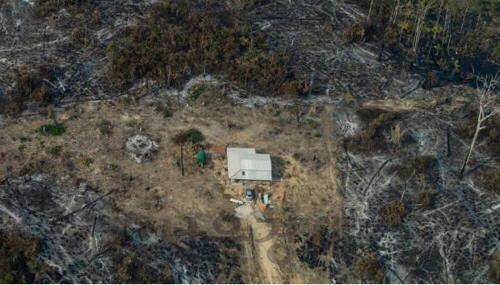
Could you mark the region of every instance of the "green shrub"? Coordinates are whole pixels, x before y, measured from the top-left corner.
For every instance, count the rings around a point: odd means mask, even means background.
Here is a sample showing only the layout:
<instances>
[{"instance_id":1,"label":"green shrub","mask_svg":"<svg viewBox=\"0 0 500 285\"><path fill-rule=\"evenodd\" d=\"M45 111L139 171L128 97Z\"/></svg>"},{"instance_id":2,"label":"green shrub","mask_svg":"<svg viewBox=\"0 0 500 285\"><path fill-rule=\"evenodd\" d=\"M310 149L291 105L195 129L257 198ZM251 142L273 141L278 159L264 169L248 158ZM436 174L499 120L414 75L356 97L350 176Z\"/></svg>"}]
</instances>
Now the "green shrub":
<instances>
[{"instance_id":1,"label":"green shrub","mask_svg":"<svg viewBox=\"0 0 500 285\"><path fill-rule=\"evenodd\" d=\"M174 135L173 141L174 143L179 144L190 142L193 143L198 143L204 140L204 136L203 135L199 130L192 128L188 130L180 133L175 136Z\"/></svg>"},{"instance_id":2,"label":"green shrub","mask_svg":"<svg viewBox=\"0 0 500 285\"><path fill-rule=\"evenodd\" d=\"M63 134L66 130L64 126L61 124L56 122L56 123L51 124L47 124L43 125L38 129L38 133L48 136L48 135L55 136L59 136Z\"/></svg>"}]
</instances>

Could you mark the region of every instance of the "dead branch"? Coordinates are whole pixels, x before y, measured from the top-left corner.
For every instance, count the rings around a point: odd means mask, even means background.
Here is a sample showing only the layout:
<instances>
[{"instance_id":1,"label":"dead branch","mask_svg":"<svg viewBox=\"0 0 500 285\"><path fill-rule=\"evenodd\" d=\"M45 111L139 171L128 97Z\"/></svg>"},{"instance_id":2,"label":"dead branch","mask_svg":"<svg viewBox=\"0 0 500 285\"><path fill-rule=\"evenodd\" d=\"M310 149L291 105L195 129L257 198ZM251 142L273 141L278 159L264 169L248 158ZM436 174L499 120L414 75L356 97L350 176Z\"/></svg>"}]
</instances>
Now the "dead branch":
<instances>
[{"instance_id":1,"label":"dead branch","mask_svg":"<svg viewBox=\"0 0 500 285\"><path fill-rule=\"evenodd\" d=\"M375 178L378 174L386 165L387 164L392 160L390 159L388 159L381 165L377 171L372 177L369 182L365 190L364 191L363 195L366 196L366 194L369 189Z\"/></svg>"},{"instance_id":2,"label":"dead branch","mask_svg":"<svg viewBox=\"0 0 500 285\"><path fill-rule=\"evenodd\" d=\"M466 168L472 153L474 147L478 138L479 132L485 128L484 123L499 111L499 101L500 97L496 91L496 90L500 84L498 74L491 78L485 77L479 78L479 81L482 85L478 91L477 100L479 110L477 120L476 127L473 139L469 147L469 150L466 156L460 171L459 176L460 179L463 179Z\"/></svg>"},{"instance_id":3,"label":"dead branch","mask_svg":"<svg viewBox=\"0 0 500 285\"><path fill-rule=\"evenodd\" d=\"M52 223L56 223L67 218L72 215L77 213L85 209L90 206L91 206L100 200L108 196L114 192L114 189L94 200L80 208L69 213L63 216L52 221Z\"/></svg>"}]
</instances>

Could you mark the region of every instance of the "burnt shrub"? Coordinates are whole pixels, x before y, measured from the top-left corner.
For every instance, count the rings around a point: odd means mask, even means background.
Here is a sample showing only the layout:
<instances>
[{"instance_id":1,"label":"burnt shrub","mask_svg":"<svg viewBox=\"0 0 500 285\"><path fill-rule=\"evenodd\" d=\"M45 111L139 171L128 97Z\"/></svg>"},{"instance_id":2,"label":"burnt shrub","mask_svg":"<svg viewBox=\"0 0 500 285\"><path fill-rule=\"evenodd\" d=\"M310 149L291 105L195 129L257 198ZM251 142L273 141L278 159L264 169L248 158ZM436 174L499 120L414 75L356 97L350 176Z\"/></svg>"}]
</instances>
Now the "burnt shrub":
<instances>
[{"instance_id":1,"label":"burnt shrub","mask_svg":"<svg viewBox=\"0 0 500 285\"><path fill-rule=\"evenodd\" d=\"M491 170L486 170L481 173L481 180L486 189L498 193L500 192L499 184L500 186L500 171L497 169L489 169Z\"/></svg>"},{"instance_id":2,"label":"burnt shrub","mask_svg":"<svg viewBox=\"0 0 500 285\"><path fill-rule=\"evenodd\" d=\"M497 255L495 258L490 261L490 274L492 278L495 282L500 282L500 255Z\"/></svg>"},{"instance_id":3,"label":"burnt shrub","mask_svg":"<svg viewBox=\"0 0 500 285\"><path fill-rule=\"evenodd\" d=\"M36 257L37 252L39 248L39 242L37 239L29 237L20 231L18 229L10 232L0 234L0 282L5 283L36 283L40 282L38 273L46 270L46 266Z\"/></svg>"},{"instance_id":4,"label":"burnt shrub","mask_svg":"<svg viewBox=\"0 0 500 285\"><path fill-rule=\"evenodd\" d=\"M382 207L380 214L382 218L387 225L391 227L399 226L400 225L402 221L402 217L405 209L405 206L403 202L399 201L391 201Z\"/></svg>"},{"instance_id":5,"label":"burnt shrub","mask_svg":"<svg viewBox=\"0 0 500 285\"><path fill-rule=\"evenodd\" d=\"M413 159L413 163L412 165L415 170L420 173L424 173L429 171L435 167L437 163L437 161L435 157L430 155L425 155L421 156L417 156Z\"/></svg>"},{"instance_id":6,"label":"burnt shrub","mask_svg":"<svg viewBox=\"0 0 500 285\"><path fill-rule=\"evenodd\" d=\"M35 9L35 13L40 17L45 17L57 12L62 8L66 9L68 11L73 14L81 13L85 5L94 2L90 0L45 0L43 1L36 1Z\"/></svg>"},{"instance_id":7,"label":"burnt shrub","mask_svg":"<svg viewBox=\"0 0 500 285\"><path fill-rule=\"evenodd\" d=\"M385 276L384 271L382 267L376 257L371 253L370 253L357 260L357 267L363 278L373 281L380 284L385 283Z\"/></svg>"},{"instance_id":8,"label":"burnt shrub","mask_svg":"<svg viewBox=\"0 0 500 285\"><path fill-rule=\"evenodd\" d=\"M281 49L271 50L267 42L265 33L262 31L252 34L248 25L242 20L241 9L251 9L254 4L250 3L241 7L230 6L218 1L187 0L167 4L163 3L155 5L149 12L142 23L136 26L128 27L121 31L121 37L107 47L108 67L108 77L115 88L124 89L142 78L150 78L168 86L181 87L190 77L206 73L223 75L244 88L256 91L265 92L281 93L285 82L294 81L294 74L287 69L288 58Z\"/></svg>"},{"instance_id":9,"label":"burnt shrub","mask_svg":"<svg viewBox=\"0 0 500 285\"><path fill-rule=\"evenodd\" d=\"M6 112L12 115L18 115L25 109L27 104L31 102L35 103L41 106L45 106L50 103L51 103L54 98L56 92L49 83L51 79L55 79L55 66L50 63L45 63L33 68L29 65L22 65L15 70L14 83L14 87L8 92L6 101Z\"/></svg>"}]
</instances>

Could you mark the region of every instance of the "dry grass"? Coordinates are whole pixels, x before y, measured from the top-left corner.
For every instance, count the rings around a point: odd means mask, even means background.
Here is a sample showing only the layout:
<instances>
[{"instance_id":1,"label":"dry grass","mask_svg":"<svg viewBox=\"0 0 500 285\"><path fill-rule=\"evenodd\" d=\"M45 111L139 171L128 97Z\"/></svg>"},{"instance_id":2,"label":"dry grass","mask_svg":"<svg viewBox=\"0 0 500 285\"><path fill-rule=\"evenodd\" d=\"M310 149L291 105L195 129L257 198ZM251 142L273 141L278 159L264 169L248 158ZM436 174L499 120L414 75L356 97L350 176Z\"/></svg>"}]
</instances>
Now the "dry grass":
<instances>
[{"instance_id":1,"label":"dry grass","mask_svg":"<svg viewBox=\"0 0 500 285\"><path fill-rule=\"evenodd\" d=\"M400 123L396 123L393 127L392 125L390 136L391 134L391 141L395 144L399 146L404 138L407 132L407 130L403 130Z\"/></svg>"},{"instance_id":2,"label":"dry grass","mask_svg":"<svg viewBox=\"0 0 500 285\"><path fill-rule=\"evenodd\" d=\"M382 113L374 120L368 124L364 132L363 132L361 136L363 143L367 143L371 142L378 128L388 121L391 117L388 113Z\"/></svg>"},{"instance_id":3,"label":"dry grass","mask_svg":"<svg viewBox=\"0 0 500 285\"><path fill-rule=\"evenodd\" d=\"M43 136L35 132L39 126L53 121L45 118L33 118L17 121L6 119L3 134L0 138L0 153L4 154L6 163L0 166L3 173L8 168L11 176L41 170L61 177L67 175L66 183L75 185L80 178L104 192L114 189L119 190L114 193L117 209L138 222L150 225L167 239L175 239L174 229L189 229L186 217L195 218L198 231L205 231L210 235L222 235L214 229L213 221L223 213L223 223L229 227L232 223L226 213L234 213L234 205L228 201L229 197L240 198L244 188L251 187L262 193L270 193L274 208L265 212L278 220L292 220L291 214L299 213L305 223L301 230L312 230L317 223L316 218L320 212L323 223L341 227L342 199L336 190L335 163L335 148L328 136L317 138L308 134L295 124L290 124L294 117L293 112L281 109L280 116L274 116L268 107L252 109L236 106L222 100L215 104L202 105L198 99L190 107L178 108L173 116L165 118L159 116L154 106L109 104L83 104L56 118L66 126L66 132L59 136ZM225 168L225 159L213 158L203 169L196 164L196 145L184 144L184 164L186 176L182 177L178 164L180 157L180 147L171 140L179 132L193 128L198 129L204 135L207 154L212 152L211 145L249 146L264 151L282 159L281 167L285 168L281 181L271 184L230 185ZM144 134L158 142L160 147L155 159L139 165L127 156L124 145L129 137L139 133ZM306 280L319 280L305 267L293 263L289 266L293 276L299 275ZM333 133L331 127L325 125L326 120L320 120L316 128L326 133ZM53 146L61 146L62 151L56 156L49 154ZM24 150L17 150L23 136ZM327 118L333 109L321 113Z\"/></svg>"},{"instance_id":4,"label":"dry grass","mask_svg":"<svg viewBox=\"0 0 500 285\"><path fill-rule=\"evenodd\" d=\"M10 169L9 173L15 175L41 169L59 176L70 175L70 182L85 178L92 185L97 185L102 192L120 188L119 207L139 218L160 226L166 223L166 218L186 215L197 217L206 230L212 229L211 220L222 210L232 206L224 196L226 174L224 160L216 160L202 168L196 165L195 152L186 145L184 150L185 178L181 177L177 163L180 157L180 148L171 141L179 131L195 128L202 132L207 143L213 145L217 144L255 147L283 159L285 168L282 182L264 188L272 194L273 204L278 205L283 201L305 214L323 211L327 207L332 215L339 212L341 200L335 190L328 164L329 155L324 152L326 139L309 136L295 125L288 125L288 118L293 118L293 114L283 111L279 117L274 116L265 108L249 109L222 103L205 107L195 105L178 111L170 118L159 118L154 106L91 104L81 105L77 111L68 111L65 122L59 117L67 131L59 136L40 136L35 131L42 125L48 123L49 119L40 118L18 121L7 120L0 141L0 153L4 153L6 163L2 165L2 171ZM160 148L157 157L152 161L138 165L126 155L124 146L127 138L138 133L145 134L159 142ZM236 115L239 128L228 128L228 122L232 122ZM58 156L50 155L53 146L60 146ZM24 149L18 150L19 137L27 137L22 143ZM292 153L300 153L302 163L292 157Z\"/></svg>"}]
</instances>

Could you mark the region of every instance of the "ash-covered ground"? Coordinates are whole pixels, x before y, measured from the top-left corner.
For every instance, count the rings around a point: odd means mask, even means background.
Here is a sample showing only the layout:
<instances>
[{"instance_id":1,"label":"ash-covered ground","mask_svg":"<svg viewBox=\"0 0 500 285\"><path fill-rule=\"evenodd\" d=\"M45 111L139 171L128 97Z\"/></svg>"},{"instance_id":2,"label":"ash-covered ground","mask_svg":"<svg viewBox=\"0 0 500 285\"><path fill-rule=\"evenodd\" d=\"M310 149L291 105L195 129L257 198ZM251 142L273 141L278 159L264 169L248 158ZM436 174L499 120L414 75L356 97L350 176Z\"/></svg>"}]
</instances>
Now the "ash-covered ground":
<instances>
[{"instance_id":1,"label":"ash-covered ground","mask_svg":"<svg viewBox=\"0 0 500 285\"><path fill-rule=\"evenodd\" d=\"M164 283L204 283L229 282L241 283L241 276L231 273L239 267L239 258L240 244L229 238L210 237L203 233L189 236L178 229L168 229L177 242L166 241L145 226L138 224L116 211L113 200L108 197L111 193L100 194L83 182L77 187L70 188L63 186L50 175L39 174L15 179L5 179L1 185L1 210L0 221L3 229L0 233L1 240L10 248L2 248L2 254L11 253L2 257L2 279L7 282L46 283L134 283L141 282ZM24 240L28 240L36 250L36 254L30 255L22 248ZM42 264L44 265L26 272L21 269L26 264ZM23 233L18 236L12 233L13 228Z\"/></svg>"}]
</instances>

